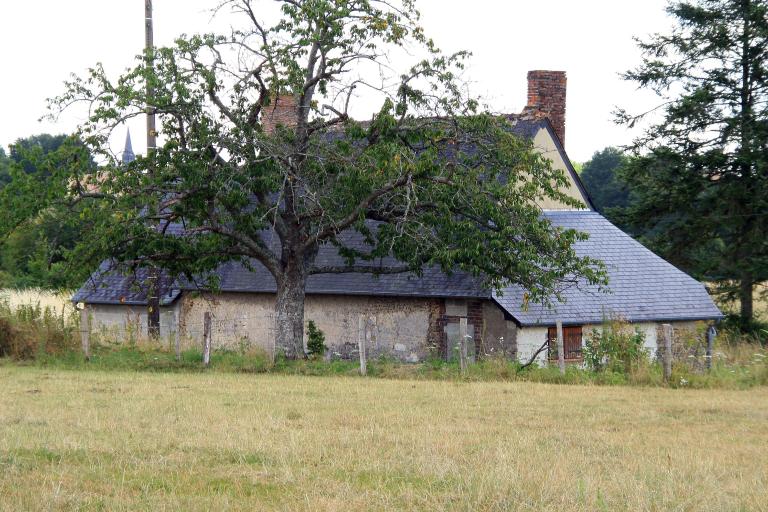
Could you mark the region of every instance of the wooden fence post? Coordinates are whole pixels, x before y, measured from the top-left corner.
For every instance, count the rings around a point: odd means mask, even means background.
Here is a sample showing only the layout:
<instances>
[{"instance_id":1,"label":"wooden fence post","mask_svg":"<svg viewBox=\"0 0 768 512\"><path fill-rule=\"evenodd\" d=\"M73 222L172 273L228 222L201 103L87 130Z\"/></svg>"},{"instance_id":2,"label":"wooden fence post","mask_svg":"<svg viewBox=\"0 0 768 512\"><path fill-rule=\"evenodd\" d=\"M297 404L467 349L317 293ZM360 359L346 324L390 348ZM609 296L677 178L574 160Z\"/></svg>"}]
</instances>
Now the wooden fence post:
<instances>
[{"instance_id":1,"label":"wooden fence post","mask_svg":"<svg viewBox=\"0 0 768 512\"><path fill-rule=\"evenodd\" d=\"M207 367L210 363L211 341L211 312L205 312L204 317L204 332L203 355L203 365Z\"/></svg>"},{"instance_id":2,"label":"wooden fence post","mask_svg":"<svg viewBox=\"0 0 768 512\"><path fill-rule=\"evenodd\" d=\"M368 331L368 323L363 314L359 315L358 328L358 342L360 366L360 376L367 376L367 352L366 341L370 334Z\"/></svg>"},{"instance_id":3,"label":"wooden fence post","mask_svg":"<svg viewBox=\"0 0 768 512\"><path fill-rule=\"evenodd\" d=\"M468 328L467 323L467 318L465 317L460 318L459 339L459 350L460 366L461 374L465 375L467 371L467 332Z\"/></svg>"},{"instance_id":4,"label":"wooden fence post","mask_svg":"<svg viewBox=\"0 0 768 512\"><path fill-rule=\"evenodd\" d=\"M80 324L81 340L82 348L85 360L88 361L90 360L90 318L87 307L83 307L80 311Z\"/></svg>"},{"instance_id":5,"label":"wooden fence post","mask_svg":"<svg viewBox=\"0 0 768 512\"><path fill-rule=\"evenodd\" d=\"M176 360L181 361L180 342L177 331L175 312L172 310L166 312L166 319L168 327L168 336L169 350L174 349L175 351Z\"/></svg>"},{"instance_id":6,"label":"wooden fence post","mask_svg":"<svg viewBox=\"0 0 768 512\"><path fill-rule=\"evenodd\" d=\"M563 328L561 320L556 320L557 344L557 348L558 362L560 374L565 374L565 364L564 345Z\"/></svg>"},{"instance_id":7,"label":"wooden fence post","mask_svg":"<svg viewBox=\"0 0 768 512\"><path fill-rule=\"evenodd\" d=\"M705 358L706 369L711 370L714 345L715 340L717 333L716 329L713 324L708 327L706 335L707 337L707 346Z\"/></svg>"},{"instance_id":8,"label":"wooden fence post","mask_svg":"<svg viewBox=\"0 0 768 512\"><path fill-rule=\"evenodd\" d=\"M667 383L670 380L672 371L672 350L673 328L671 324L663 324L662 327L664 341L663 362L663 371L664 379Z\"/></svg>"}]
</instances>

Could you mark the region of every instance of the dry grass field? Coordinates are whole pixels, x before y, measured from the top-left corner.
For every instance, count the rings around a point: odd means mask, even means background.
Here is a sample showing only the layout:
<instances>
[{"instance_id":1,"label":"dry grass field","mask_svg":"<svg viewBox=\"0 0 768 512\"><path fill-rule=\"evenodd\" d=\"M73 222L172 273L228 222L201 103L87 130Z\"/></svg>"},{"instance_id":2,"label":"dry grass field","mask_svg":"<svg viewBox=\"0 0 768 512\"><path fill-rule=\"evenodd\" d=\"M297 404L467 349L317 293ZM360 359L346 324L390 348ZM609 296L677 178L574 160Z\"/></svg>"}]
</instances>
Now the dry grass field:
<instances>
[{"instance_id":1,"label":"dry grass field","mask_svg":"<svg viewBox=\"0 0 768 512\"><path fill-rule=\"evenodd\" d=\"M41 309L50 308L53 312L66 317L70 317L74 310L74 306L70 300L74 292L70 291L58 291L33 288L27 289L0 289L0 303L7 303L10 308L14 310L20 306L27 306L40 307Z\"/></svg>"},{"instance_id":2,"label":"dry grass field","mask_svg":"<svg viewBox=\"0 0 768 512\"><path fill-rule=\"evenodd\" d=\"M51 370L9 366L0 370L0 510L555 510L559 512L575 510L768 510L768 388L740 391L549 385L529 383L471 383L273 375L112 373Z\"/></svg>"}]
</instances>

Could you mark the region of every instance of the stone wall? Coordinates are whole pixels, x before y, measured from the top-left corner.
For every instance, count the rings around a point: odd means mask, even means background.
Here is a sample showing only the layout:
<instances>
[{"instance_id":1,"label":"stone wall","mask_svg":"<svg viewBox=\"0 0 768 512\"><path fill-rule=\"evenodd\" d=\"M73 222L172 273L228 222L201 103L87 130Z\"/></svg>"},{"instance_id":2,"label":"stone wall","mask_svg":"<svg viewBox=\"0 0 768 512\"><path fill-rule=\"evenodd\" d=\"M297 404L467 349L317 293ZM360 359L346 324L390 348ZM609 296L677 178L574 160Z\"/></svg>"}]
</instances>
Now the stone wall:
<instances>
[{"instance_id":1,"label":"stone wall","mask_svg":"<svg viewBox=\"0 0 768 512\"><path fill-rule=\"evenodd\" d=\"M482 302L483 326L482 336L480 338L482 344L479 351L484 357L497 357L502 356L508 358L514 358L517 351L517 327L513 320L509 319L502 310L495 302L489 301Z\"/></svg>"},{"instance_id":2,"label":"stone wall","mask_svg":"<svg viewBox=\"0 0 768 512\"><path fill-rule=\"evenodd\" d=\"M408 362L424 360L439 343L435 338L438 333L434 326L440 311L439 300L417 298L314 295L307 297L305 305L305 321L313 320L326 337L327 356L332 358L353 359L358 358L358 341L361 326L369 331L367 352L370 358L385 356ZM181 300L180 330L187 339L202 339L203 314L208 310L212 315L212 335L214 347L256 347L270 353L274 352L274 294L223 293L215 296L203 294L185 294Z\"/></svg>"},{"instance_id":3,"label":"stone wall","mask_svg":"<svg viewBox=\"0 0 768 512\"><path fill-rule=\"evenodd\" d=\"M422 361L431 356L449 359L456 355L454 347L458 342L460 319L465 316L468 321L468 334L474 339L469 351L472 358L501 356L515 357L517 330L515 325L494 302L478 300L322 295L307 296L304 320L313 320L325 335L329 358L354 359L358 357L358 340L361 335L368 340L368 358L389 357L406 362ZM209 294L185 293L172 307L161 308L161 339L166 340L173 331L184 348L202 345L205 313L211 312L213 348L226 348L235 350L256 349L272 354L274 350L274 294L235 293ZM94 332L110 342L146 339L147 327L146 306L89 305Z\"/></svg>"},{"instance_id":4,"label":"stone wall","mask_svg":"<svg viewBox=\"0 0 768 512\"><path fill-rule=\"evenodd\" d=\"M138 341L147 338L148 327L146 306L89 304L87 308L95 341L105 340L112 341L116 340L123 341ZM160 339L167 339L171 331L176 332L176 319L178 315L178 302L170 307L161 307L160 322Z\"/></svg>"},{"instance_id":5,"label":"stone wall","mask_svg":"<svg viewBox=\"0 0 768 512\"><path fill-rule=\"evenodd\" d=\"M261 121L263 129L267 133L273 133L279 124L289 128L295 128L297 121L298 99L295 95L287 94L276 95L271 104L265 106L261 113Z\"/></svg>"}]
</instances>

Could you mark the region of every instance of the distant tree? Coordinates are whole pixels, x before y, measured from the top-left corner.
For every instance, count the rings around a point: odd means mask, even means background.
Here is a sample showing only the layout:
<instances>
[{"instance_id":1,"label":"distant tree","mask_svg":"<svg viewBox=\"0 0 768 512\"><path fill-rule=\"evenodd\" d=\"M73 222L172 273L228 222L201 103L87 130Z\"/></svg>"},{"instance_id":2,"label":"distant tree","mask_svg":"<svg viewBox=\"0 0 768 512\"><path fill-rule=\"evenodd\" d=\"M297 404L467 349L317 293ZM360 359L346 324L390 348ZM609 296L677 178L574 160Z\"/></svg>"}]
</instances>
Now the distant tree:
<instances>
[{"instance_id":1,"label":"distant tree","mask_svg":"<svg viewBox=\"0 0 768 512\"><path fill-rule=\"evenodd\" d=\"M630 196L628 187L618 173L621 167L627 162L628 158L621 150L613 147L608 147L600 151L595 152L591 159L582 166L581 177L582 181L595 207L599 212L604 214L608 213L610 208L623 207L628 206Z\"/></svg>"},{"instance_id":2,"label":"distant tree","mask_svg":"<svg viewBox=\"0 0 768 512\"><path fill-rule=\"evenodd\" d=\"M768 2L764 0L700 0L670 3L666 11L678 22L671 33L652 37L639 45L644 53L643 62L637 69L627 72L624 77L656 92L662 100L656 112L661 114L634 143L633 148L638 157L626 167L624 178L638 197L630 207L630 218L636 228L646 232L646 240L653 249L700 278L719 282L722 291L739 298L741 319L746 325L753 320L753 291L756 283L768 279L768 61ZM648 115L633 115L619 110L619 121L631 126Z\"/></svg>"},{"instance_id":3,"label":"distant tree","mask_svg":"<svg viewBox=\"0 0 768 512\"><path fill-rule=\"evenodd\" d=\"M20 287L69 288L79 285L87 276L91 269L86 265L69 265L65 256L77 246L87 222L79 205L65 205L51 200L60 196L61 184L56 182L62 174L69 173L71 155L81 155L85 160L85 165L95 167L83 144L75 138L59 135L40 134L31 137L19 139L11 146L11 155L7 159L7 178L0 191L0 208L4 212L0 220L0 286Z\"/></svg>"},{"instance_id":4,"label":"distant tree","mask_svg":"<svg viewBox=\"0 0 768 512\"><path fill-rule=\"evenodd\" d=\"M11 180L10 167L11 161L6 153L4 148L0 145L0 189Z\"/></svg>"},{"instance_id":5,"label":"distant tree","mask_svg":"<svg viewBox=\"0 0 768 512\"><path fill-rule=\"evenodd\" d=\"M16 163L21 165L25 173L34 173L39 170L36 165L32 157L38 154L47 155L54 152L59 149L69 136L63 134L55 135L44 133L18 139L10 148L10 158Z\"/></svg>"},{"instance_id":6,"label":"distant tree","mask_svg":"<svg viewBox=\"0 0 768 512\"><path fill-rule=\"evenodd\" d=\"M91 211L99 210L80 255L115 258L127 265L159 265L172 274L203 275L227 260L257 261L273 275L276 283L276 346L288 357L303 357L304 308L307 279L314 274L419 272L427 265L473 273L490 289L517 282L529 291L530 300L546 301L565 286L580 282L605 283L597 261L577 256L572 244L584 235L551 226L536 205L545 197L576 206L560 189L567 181L528 141L513 136L505 119L482 114L459 80L466 52L446 56L423 34L413 0L279 0L282 18L269 25L251 0L221 1L221 9L233 9L239 29L231 34L181 37L174 47L150 50L141 64L115 82L97 65L85 79L74 79L53 106L85 102L91 114L80 131L90 149L112 163L97 170L74 166L57 181L71 196L96 201ZM123 167L115 162L107 144L111 128L144 112L148 103L158 116L162 144L148 156ZM347 112L359 89L371 90L381 98L381 107L364 123L352 120ZM393 74L390 55L418 52L422 56L412 67ZM321 246L335 247L343 261L329 266L315 259ZM266 130L267 121L284 101L275 130ZM184 226L186 236L166 236L166 230L173 224ZM349 244L349 233L368 242L365 249Z\"/></svg>"}]
</instances>

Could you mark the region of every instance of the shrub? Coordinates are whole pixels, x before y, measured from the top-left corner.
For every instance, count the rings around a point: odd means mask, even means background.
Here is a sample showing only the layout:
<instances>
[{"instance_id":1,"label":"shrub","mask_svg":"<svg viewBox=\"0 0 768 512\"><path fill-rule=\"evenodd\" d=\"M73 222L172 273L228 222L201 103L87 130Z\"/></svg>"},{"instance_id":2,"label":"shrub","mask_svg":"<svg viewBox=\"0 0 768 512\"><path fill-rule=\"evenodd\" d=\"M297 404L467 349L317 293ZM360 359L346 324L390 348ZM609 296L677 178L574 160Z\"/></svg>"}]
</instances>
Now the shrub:
<instances>
[{"instance_id":1,"label":"shrub","mask_svg":"<svg viewBox=\"0 0 768 512\"><path fill-rule=\"evenodd\" d=\"M761 319L752 319L746 320L740 317L738 314L728 313L720 324L719 329L722 331L728 331L740 334L752 339L762 344L768 343L768 323Z\"/></svg>"},{"instance_id":2,"label":"shrub","mask_svg":"<svg viewBox=\"0 0 768 512\"><path fill-rule=\"evenodd\" d=\"M317 359L322 358L327 348L325 344L325 335L316 325L313 320L309 320L307 324L307 333L308 337L307 348L310 357Z\"/></svg>"},{"instance_id":3,"label":"shrub","mask_svg":"<svg viewBox=\"0 0 768 512\"><path fill-rule=\"evenodd\" d=\"M647 354L643 347L644 341L644 334L635 328L634 332L628 324L616 319L604 322L601 330L594 330L587 338L583 352L585 365L588 369L598 372L605 371L628 374L632 373L633 367L637 367L641 361L647 360Z\"/></svg>"}]
</instances>

